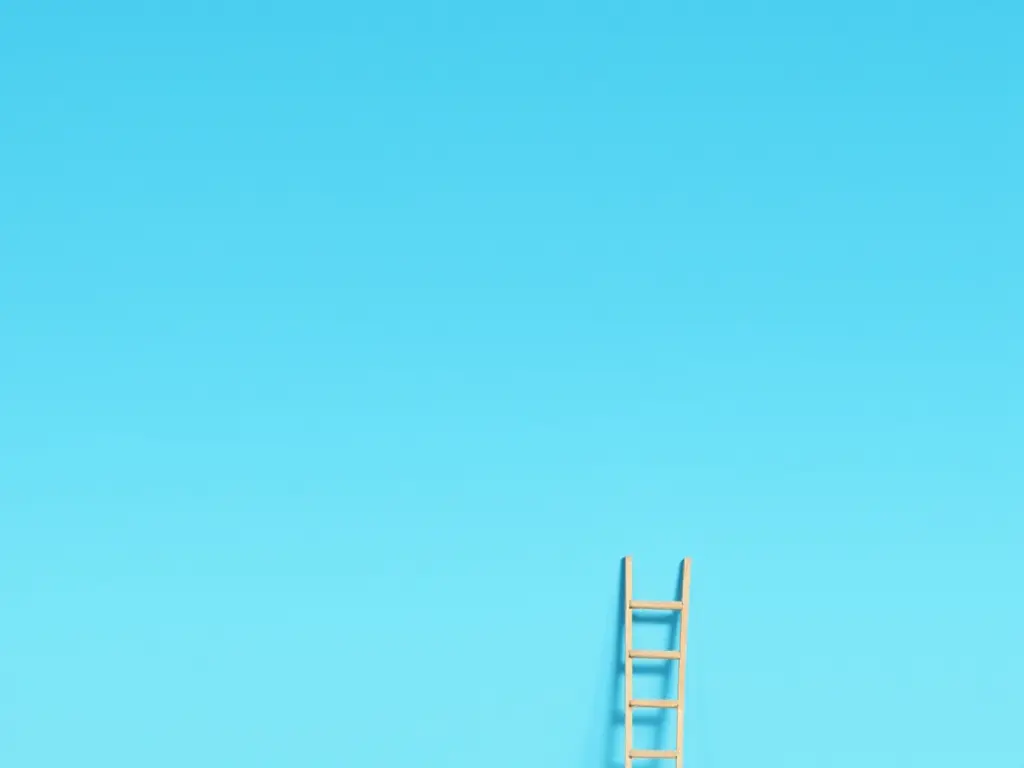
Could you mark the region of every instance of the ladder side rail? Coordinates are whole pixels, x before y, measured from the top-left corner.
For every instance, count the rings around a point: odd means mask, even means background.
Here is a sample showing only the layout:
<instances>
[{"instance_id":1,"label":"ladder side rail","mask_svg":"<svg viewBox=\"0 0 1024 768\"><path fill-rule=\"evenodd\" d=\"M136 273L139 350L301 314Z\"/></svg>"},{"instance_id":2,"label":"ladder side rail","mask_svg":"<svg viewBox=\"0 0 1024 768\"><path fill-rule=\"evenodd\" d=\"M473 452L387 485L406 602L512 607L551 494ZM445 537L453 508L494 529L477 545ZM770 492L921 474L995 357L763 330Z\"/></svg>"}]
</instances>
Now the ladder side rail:
<instances>
[{"instance_id":1,"label":"ladder side rail","mask_svg":"<svg viewBox=\"0 0 1024 768\"><path fill-rule=\"evenodd\" d=\"M624 728L624 768L632 768L633 727L632 708L631 710L633 661L632 654L632 612L631 608L632 596L632 558L627 556L624 561L624 595L625 599L624 610L625 619L624 640L624 708L625 723Z\"/></svg>"},{"instance_id":2,"label":"ladder side rail","mask_svg":"<svg viewBox=\"0 0 1024 768\"><path fill-rule=\"evenodd\" d=\"M679 654L677 683L678 687L677 696L678 705L677 710L676 743L676 768L683 768L684 730L684 707L686 664L686 657L690 595L691 557L686 557L682 562L681 594L680 599L682 603L679 620Z\"/></svg>"}]
</instances>

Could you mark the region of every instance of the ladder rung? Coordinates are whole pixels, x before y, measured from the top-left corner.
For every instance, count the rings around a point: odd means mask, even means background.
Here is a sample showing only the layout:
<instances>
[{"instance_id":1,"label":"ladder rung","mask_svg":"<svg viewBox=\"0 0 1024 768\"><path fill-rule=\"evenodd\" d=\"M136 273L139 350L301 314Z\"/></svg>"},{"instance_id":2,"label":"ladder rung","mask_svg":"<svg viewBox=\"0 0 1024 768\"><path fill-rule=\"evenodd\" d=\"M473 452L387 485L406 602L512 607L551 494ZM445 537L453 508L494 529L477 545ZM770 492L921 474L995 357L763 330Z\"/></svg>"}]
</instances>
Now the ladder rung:
<instances>
[{"instance_id":1,"label":"ladder rung","mask_svg":"<svg viewBox=\"0 0 1024 768\"><path fill-rule=\"evenodd\" d=\"M668 610L673 611L682 610L683 606L683 602L679 601L647 601L631 600L629 605L632 610Z\"/></svg>"},{"instance_id":2,"label":"ladder rung","mask_svg":"<svg viewBox=\"0 0 1024 768\"><path fill-rule=\"evenodd\" d=\"M630 758L639 759L645 758L664 759L674 759L678 756L676 751L660 750L630 750Z\"/></svg>"},{"instance_id":3,"label":"ladder rung","mask_svg":"<svg viewBox=\"0 0 1024 768\"><path fill-rule=\"evenodd\" d=\"M679 651L645 650L630 650L629 654L630 658L643 659L680 659L681 655Z\"/></svg>"},{"instance_id":4,"label":"ladder rung","mask_svg":"<svg viewBox=\"0 0 1024 768\"><path fill-rule=\"evenodd\" d=\"M631 707L646 708L677 708L679 704L677 700L663 699L647 700L639 699L629 701Z\"/></svg>"}]
</instances>

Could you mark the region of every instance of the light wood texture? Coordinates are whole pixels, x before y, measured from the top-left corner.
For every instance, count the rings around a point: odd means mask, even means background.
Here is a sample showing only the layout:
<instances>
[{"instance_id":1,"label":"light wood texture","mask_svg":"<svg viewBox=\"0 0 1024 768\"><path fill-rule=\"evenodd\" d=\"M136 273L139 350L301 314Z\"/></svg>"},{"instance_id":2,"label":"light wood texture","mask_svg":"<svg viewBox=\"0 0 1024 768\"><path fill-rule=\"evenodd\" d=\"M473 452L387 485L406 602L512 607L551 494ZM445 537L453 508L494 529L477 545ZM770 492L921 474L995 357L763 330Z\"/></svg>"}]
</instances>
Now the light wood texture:
<instances>
[{"instance_id":1,"label":"light wood texture","mask_svg":"<svg viewBox=\"0 0 1024 768\"><path fill-rule=\"evenodd\" d=\"M664 659L671 660L680 659L680 651L646 650L633 650L629 652L633 659Z\"/></svg>"},{"instance_id":2,"label":"light wood texture","mask_svg":"<svg viewBox=\"0 0 1024 768\"><path fill-rule=\"evenodd\" d=\"M625 749L624 768L632 768L632 759L637 758L674 759L676 768L683 768L683 735L686 649L690 593L691 559L685 558L682 564L680 596L679 601L644 601L632 599L632 556L627 556L624 560L624 571L625 627L624 631ZM632 646L633 610L658 610L679 611L679 650L634 650ZM677 712L676 750L633 750L633 721L632 712L633 708L655 708L664 709L675 708ZM678 660L677 699L633 699L633 658Z\"/></svg>"},{"instance_id":3,"label":"light wood texture","mask_svg":"<svg viewBox=\"0 0 1024 768\"><path fill-rule=\"evenodd\" d=\"M690 596L691 558L683 559L681 579L681 593L680 598L682 605L679 621L679 648L678 683L677 700L678 698L676 741L676 768L683 768L684 738L684 721L686 654Z\"/></svg>"},{"instance_id":4,"label":"light wood texture","mask_svg":"<svg viewBox=\"0 0 1024 768\"><path fill-rule=\"evenodd\" d=\"M677 759L677 751L657 750L630 750L629 757L634 758Z\"/></svg>"},{"instance_id":5,"label":"light wood texture","mask_svg":"<svg viewBox=\"0 0 1024 768\"><path fill-rule=\"evenodd\" d=\"M633 664L631 655L632 647L632 612L630 608L632 600L632 556L627 556L624 561L625 625L624 633L625 663L624 672L625 706L624 708L625 718L624 735L625 751L624 768L632 768L632 746L633 726L631 710L629 704L632 697L632 682Z\"/></svg>"},{"instance_id":6,"label":"light wood texture","mask_svg":"<svg viewBox=\"0 0 1024 768\"><path fill-rule=\"evenodd\" d=\"M684 606L683 602L677 601L630 601L630 607L634 610L657 610L678 611L683 610Z\"/></svg>"},{"instance_id":7,"label":"light wood texture","mask_svg":"<svg viewBox=\"0 0 1024 768\"><path fill-rule=\"evenodd\" d=\"M678 700L664 699L654 699L650 700L638 699L630 701L630 706L637 708L676 708L679 704Z\"/></svg>"}]
</instances>

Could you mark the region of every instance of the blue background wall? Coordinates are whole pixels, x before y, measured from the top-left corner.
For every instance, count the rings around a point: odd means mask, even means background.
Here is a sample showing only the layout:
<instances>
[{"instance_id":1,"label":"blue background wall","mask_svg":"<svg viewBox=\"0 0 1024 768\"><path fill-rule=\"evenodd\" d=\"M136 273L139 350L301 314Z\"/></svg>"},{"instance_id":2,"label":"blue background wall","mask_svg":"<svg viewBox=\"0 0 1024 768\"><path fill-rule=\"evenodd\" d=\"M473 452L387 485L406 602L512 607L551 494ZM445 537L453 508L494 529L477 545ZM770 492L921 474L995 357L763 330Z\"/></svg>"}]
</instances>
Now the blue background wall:
<instances>
[{"instance_id":1,"label":"blue background wall","mask_svg":"<svg viewBox=\"0 0 1024 768\"><path fill-rule=\"evenodd\" d=\"M694 556L687 759L692 768L1021 765L1024 704L1021 437L1024 432L1021 294L1023 7L1012 0L826 3L808 0L620 3L175 2L37 0L0 9L0 767L445 766L612 768L619 761L619 558L634 554L639 597L671 598L680 557ZM654 625L637 640L658 648L668 630Z\"/></svg>"}]
</instances>

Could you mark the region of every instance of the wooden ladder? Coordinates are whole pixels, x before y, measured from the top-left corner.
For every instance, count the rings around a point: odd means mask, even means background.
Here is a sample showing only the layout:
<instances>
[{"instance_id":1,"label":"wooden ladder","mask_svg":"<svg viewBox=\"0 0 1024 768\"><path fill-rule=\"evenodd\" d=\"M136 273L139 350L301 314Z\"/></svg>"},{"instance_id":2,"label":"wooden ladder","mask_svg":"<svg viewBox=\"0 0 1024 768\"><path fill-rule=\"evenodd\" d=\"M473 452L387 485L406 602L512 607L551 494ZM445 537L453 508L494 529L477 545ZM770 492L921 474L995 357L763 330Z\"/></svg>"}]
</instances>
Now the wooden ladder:
<instances>
[{"instance_id":1,"label":"wooden ladder","mask_svg":"<svg viewBox=\"0 0 1024 768\"><path fill-rule=\"evenodd\" d=\"M624 634L625 672L624 678L625 698L625 757L624 768L631 768L633 759L674 759L676 768L683 768L683 733L686 649L691 565L690 558L685 558L682 564L680 600L676 601L650 601L634 600L632 596L632 558L628 556L624 559L625 630ZM633 611L679 611L679 641L678 650L638 650L633 648L632 639ZM675 750L633 750L633 710L637 708L675 708L677 715ZM633 659L658 659L678 661L677 699L633 699Z\"/></svg>"}]
</instances>

